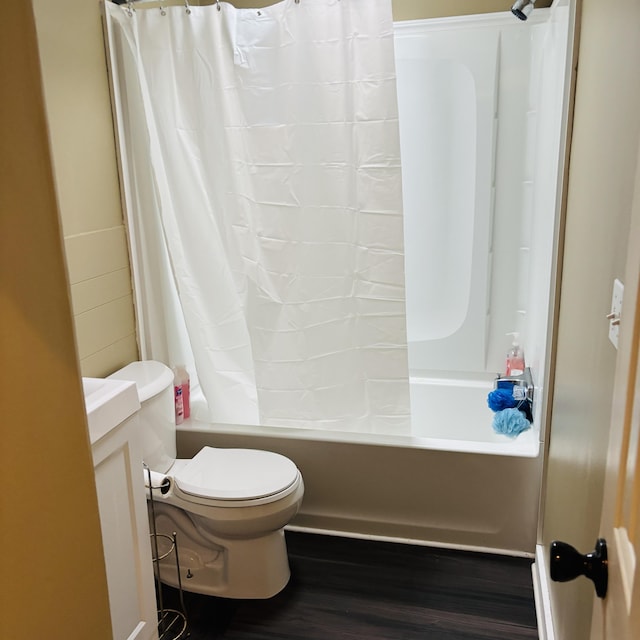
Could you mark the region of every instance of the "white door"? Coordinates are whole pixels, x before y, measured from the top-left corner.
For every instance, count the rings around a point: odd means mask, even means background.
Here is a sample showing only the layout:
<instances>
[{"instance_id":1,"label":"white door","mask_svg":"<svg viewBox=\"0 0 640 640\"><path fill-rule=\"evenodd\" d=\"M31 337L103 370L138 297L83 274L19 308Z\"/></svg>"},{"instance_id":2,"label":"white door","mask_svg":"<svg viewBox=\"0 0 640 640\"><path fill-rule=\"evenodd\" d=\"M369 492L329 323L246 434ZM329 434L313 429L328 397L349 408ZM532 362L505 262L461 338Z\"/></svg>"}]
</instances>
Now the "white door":
<instances>
[{"instance_id":1,"label":"white door","mask_svg":"<svg viewBox=\"0 0 640 640\"><path fill-rule=\"evenodd\" d=\"M640 635L640 482L640 360L638 356L640 340L640 298L638 291L640 280L640 161L637 166L634 201L630 229L623 305L611 422L611 432L608 453L600 535L606 539L608 550L608 589L606 597L595 601L591 634L592 640L638 640Z\"/></svg>"}]
</instances>

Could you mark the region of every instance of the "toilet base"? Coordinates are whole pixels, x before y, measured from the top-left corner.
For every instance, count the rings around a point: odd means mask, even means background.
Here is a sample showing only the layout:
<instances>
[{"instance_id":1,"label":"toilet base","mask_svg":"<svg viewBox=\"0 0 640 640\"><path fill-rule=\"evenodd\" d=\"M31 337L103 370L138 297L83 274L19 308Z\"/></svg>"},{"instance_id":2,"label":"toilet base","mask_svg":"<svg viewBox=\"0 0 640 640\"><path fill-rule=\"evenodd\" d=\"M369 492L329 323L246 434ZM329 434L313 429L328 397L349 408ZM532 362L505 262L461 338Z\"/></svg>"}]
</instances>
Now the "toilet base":
<instances>
[{"instance_id":1,"label":"toilet base","mask_svg":"<svg viewBox=\"0 0 640 640\"><path fill-rule=\"evenodd\" d=\"M283 528L254 538L222 538L203 531L189 514L171 505L156 505L156 533L170 536L176 531L181 586L185 591L221 597L240 599L265 599L274 596L286 586L291 577ZM176 563L176 554L170 554L159 563L161 581L173 587L179 587L178 573ZM165 549L160 548L160 557Z\"/></svg>"}]
</instances>

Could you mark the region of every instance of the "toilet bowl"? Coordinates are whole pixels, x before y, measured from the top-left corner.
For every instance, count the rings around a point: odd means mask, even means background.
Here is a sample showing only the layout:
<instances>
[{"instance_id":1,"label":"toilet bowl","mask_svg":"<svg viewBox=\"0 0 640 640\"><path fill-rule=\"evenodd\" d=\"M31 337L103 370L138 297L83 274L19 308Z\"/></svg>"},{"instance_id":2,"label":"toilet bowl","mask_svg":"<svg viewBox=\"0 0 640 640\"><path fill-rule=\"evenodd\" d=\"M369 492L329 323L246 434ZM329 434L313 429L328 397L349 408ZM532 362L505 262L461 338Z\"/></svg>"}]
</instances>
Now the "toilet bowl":
<instances>
[{"instance_id":1,"label":"toilet bowl","mask_svg":"<svg viewBox=\"0 0 640 640\"><path fill-rule=\"evenodd\" d=\"M293 462L280 454L250 449L229 449L205 447L191 459L176 459L176 433L173 397L173 372L163 364L152 360L132 363L108 377L134 381L137 385L141 408L130 420L135 420L142 444L143 459L153 474L152 486L163 484L163 490L153 490L153 505L159 548L161 578L164 583L198 593L233 598L268 598L279 592L288 582L290 573L283 527L298 513L304 492L302 476ZM165 555L173 532L176 532L178 564L174 554ZM158 474L162 474L163 482L158 482Z\"/></svg>"}]
</instances>

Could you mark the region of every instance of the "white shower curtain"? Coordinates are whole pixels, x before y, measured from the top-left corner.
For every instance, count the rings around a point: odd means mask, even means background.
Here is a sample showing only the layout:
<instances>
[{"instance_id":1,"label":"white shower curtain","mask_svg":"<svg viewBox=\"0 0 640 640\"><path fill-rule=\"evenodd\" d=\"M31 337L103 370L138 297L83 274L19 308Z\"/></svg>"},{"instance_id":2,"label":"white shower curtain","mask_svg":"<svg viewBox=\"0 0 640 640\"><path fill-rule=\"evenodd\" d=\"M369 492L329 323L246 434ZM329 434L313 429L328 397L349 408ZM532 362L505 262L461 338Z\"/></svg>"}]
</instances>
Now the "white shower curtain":
<instances>
[{"instance_id":1,"label":"white shower curtain","mask_svg":"<svg viewBox=\"0 0 640 640\"><path fill-rule=\"evenodd\" d=\"M287 0L263 9L237 9L226 3L201 7L131 8L105 3L105 12L135 289L141 356L172 363L186 362L196 387L192 412L201 419L227 423L272 425L380 433L409 433L400 160L390 0Z\"/></svg>"}]
</instances>

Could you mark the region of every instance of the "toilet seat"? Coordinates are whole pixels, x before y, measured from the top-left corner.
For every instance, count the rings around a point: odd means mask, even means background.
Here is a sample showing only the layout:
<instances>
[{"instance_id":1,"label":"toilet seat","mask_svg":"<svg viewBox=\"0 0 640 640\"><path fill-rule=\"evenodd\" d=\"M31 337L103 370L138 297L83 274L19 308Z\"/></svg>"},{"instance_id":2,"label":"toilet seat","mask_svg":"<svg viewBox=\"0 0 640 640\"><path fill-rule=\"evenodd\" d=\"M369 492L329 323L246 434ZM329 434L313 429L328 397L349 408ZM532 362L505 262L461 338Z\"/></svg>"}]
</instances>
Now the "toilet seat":
<instances>
[{"instance_id":1,"label":"toilet seat","mask_svg":"<svg viewBox=\"0 0 640 640\"><path fill-rule=\"evenodd\" d=\"M281 499L296 489L299 483L300 473L294 463L284 456L272 452L249 449L224 449L205 447L196 456L176 468L173 475L174 489L183 499L201 504L208 504L222 506L249 506L268 503Z\"/></svg>"}]
</instances>

